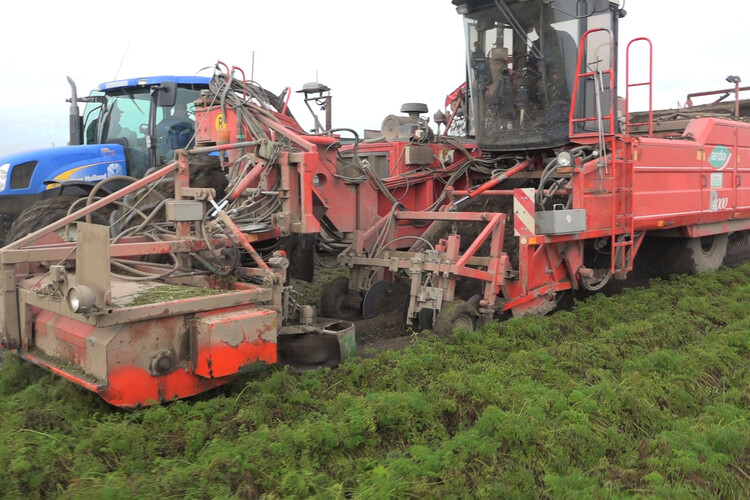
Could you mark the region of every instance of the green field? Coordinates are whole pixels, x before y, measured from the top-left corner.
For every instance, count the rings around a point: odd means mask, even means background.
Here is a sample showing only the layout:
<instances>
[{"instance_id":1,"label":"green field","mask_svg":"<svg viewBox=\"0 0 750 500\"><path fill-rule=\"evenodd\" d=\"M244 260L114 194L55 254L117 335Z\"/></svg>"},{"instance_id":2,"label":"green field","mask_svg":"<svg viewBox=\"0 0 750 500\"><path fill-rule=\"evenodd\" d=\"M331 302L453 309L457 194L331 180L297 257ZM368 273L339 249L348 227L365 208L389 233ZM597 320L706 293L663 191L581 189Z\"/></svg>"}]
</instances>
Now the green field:
<instances>
[{"instance_id":1,"label":"green field","mask_svg":"<svg viewBox=\"0 0 750 500\"><path fill-rule=\"evenodd\" d=\"M648 289L630 290L614 297L596 296L576 304L573 310L541 318L516 319L444 340L419 335L408 350L351 360L337 370L294 375L280 367L239 381L229 387L186 401L130 412L116 410L68 382L10 357L5 361L0 379L0 495L6 498L62 497L79 498L581 498L589 497L750 498L750 264L708 275L653 282Z\"/></svg>"}]
</instances>

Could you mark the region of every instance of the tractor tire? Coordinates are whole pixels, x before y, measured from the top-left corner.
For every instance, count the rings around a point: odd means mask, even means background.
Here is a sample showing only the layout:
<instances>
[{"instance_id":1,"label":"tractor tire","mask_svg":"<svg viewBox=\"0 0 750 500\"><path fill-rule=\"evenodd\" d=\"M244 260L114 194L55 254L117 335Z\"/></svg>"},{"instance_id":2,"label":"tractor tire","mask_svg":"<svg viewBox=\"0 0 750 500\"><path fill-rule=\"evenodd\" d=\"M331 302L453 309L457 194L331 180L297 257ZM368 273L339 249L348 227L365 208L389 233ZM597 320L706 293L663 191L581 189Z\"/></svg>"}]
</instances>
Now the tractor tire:
<instances>
[{"instance_id":1,"label":"tractor tire","mask_svg":"<svg viewBox=\"0 0 750 500\"><path fill-rule=\"evenodd\" d=\"M452 336L456 330L474 331L477 325L479 315L475 307L462 300L454 300L444 305L438 314L433 327L433 331L440 337L446 338Z\"/></svg>"},{"instance_id":2,"label":"tractor tire","mask_svg":"<svg viewBox=\"0 0 750 500\"><path fill-rule=\"evenodd\" d=\"M323 289L320 302L321 312L323 317L331 318L350 321L354 321L361 318L361 310L362 298L357 292L348 290L348 278L344 277L339 277L329 282Z\"/></svg>"},{"instance_id":3,"label":"tractor tire","mask_svg":"<svg viewBox=\"0 0 750 500\"><path fill-rule=\"evenodd\" d=\"M6 243L16 241L61 219L68 215L68 210L73 203L80 198L75 196L64 196L66 195L45 199L40 201L33 206L26 209L18 216L12 224L7 239ZM108 225L108 216L98 211L92 214L92 222L96 224ZM63 229L59 229L58 233L62 234Z\"/></svg>"}]
</instances>

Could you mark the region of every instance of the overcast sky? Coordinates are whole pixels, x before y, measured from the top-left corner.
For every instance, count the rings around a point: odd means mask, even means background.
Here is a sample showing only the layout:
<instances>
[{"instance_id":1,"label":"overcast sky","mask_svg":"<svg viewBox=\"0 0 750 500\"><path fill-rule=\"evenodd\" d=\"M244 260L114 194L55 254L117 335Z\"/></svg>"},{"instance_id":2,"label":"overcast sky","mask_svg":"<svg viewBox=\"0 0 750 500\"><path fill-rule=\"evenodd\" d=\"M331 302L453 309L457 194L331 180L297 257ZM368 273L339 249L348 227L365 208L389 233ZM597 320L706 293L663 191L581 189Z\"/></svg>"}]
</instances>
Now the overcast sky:
<instances>
[{"instance_id":1,"label":"overcast sky","mask_svg":"<svg viewBox=\"0 0 750 500\"><path fill-rule=\"evenodd\" d=\"M464 81L465 65L462 22L450 0L277 0L264 2L227 0L211 3L131 0L119 3L82 0L67 2L44 0L40 2L15 2L13 11L5 10L3 31L4 47L0 55L0 154L67 143L69 76L77 82L79 95L84 95L102 81L159 74L209 75L217 60L239 68L276 94L288 86L299 91L304 83L318 80L333 89L333 126L378 129L386 115L397 114L403 102L422 102L428 105L430 116L443 105L445 96ZM730 87L724 80L730 74L739 75L750 87L750 58L746 55L750 39L750 25L746 20L747 0L627 0L624 6L628 14L621 22L620 53L633 37L648 36L654 43L654 107L667 108L684 104L686 93ZM290 105L304 126L311 126L305 106L295 93Z\"/></svg>"}]
</instances>

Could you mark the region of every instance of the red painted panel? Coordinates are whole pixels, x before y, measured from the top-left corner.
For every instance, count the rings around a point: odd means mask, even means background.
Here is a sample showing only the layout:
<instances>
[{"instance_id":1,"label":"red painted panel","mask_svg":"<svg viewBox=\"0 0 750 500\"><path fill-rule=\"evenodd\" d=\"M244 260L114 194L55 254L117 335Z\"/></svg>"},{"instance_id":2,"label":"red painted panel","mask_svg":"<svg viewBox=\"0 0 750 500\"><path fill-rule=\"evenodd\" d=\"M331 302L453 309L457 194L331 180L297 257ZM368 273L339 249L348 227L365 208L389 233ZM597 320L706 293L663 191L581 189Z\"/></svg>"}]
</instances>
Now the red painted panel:
<instances>
[{"instance_id":1,"label":"red painted panel","mask_svg":"<svg viewBox=\"0 0 750 500\"><path fill-rule=\"evenodd\" d=\"M155 377L143 369L136 367L122 367L109 374L109 382L107 386L99 391L99 395L109 403L119 407L129 408L149 405L160 402L189 397L219 386L231 381L234 377L227 377L219 379L208 379L197 376L181 369L160 377Z\"/></svg>"},{"instance_id":2,"label":"red painted panel","mask_svg":"<svg viewBox=\"0 0 750 500\"><path fill-rule=\"evenodd\" d=\"M702 170L699 161L700 145L692 143L642 138L636 150L637 159L634 163L633 184L633 212L636 219L645 219L673 220L678 217L692 217L697 220L701 212L702 186Z\"/></svg>"},{"instance_id":3,"label":"red painted panel","mask_svg":"<svg viewBox=\"0 0 750 500\"><path fill-rule=\"evenodd\" d=\"M741 210L750 208L750 126L745 126L745 124L738 124L737 168L736 191L736 209Z\"/></svg>"},{"instance_id":4,"label":"red painted panel","mask_svg":"<svg viewBox=\"0 0 750 500\"><path fill-rule=\"evenodd\" d=\"M273 364L277 361L276 335L278 324L278 313L270 309L254 308L238 308L233 310L212 314L204 314L195 318L193 325L197 348L195 374L207 378L217 378L236 374L257 363Z\"/></svg>"},{"instance_id":5,"label":"red painted panel","mask_svg":"<svg viewBox=\"0 0 750 500\"><path fill-rule=\"evenodd\" d=\"M63 359L68 362L85 369L86 357L86 341L92 334L95 328L94 326L68 318L60 316L50 311L40 310L34 320L35 345L49 355Z\"/></svg>"}]
</instances>

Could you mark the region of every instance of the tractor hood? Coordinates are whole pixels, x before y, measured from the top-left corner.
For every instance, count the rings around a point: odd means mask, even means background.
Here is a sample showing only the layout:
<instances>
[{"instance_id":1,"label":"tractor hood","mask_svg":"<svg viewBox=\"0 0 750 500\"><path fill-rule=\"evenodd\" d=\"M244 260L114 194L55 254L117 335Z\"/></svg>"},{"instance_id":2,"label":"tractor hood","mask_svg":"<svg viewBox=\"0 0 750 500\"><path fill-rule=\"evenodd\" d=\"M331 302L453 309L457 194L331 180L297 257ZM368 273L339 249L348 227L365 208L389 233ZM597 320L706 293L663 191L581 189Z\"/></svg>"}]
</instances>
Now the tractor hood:
<instances>
[{"instance_id":1,"label":"tractor hood","mask_svg":"<svg viewBox=\"0 0 750 500\"><path fill-rule=\"evenodd\" d=\"M127 175L127 171L124 152L122 146L115 144L83 145L40 149L0 156L0 196L37 194L53 187L56 182L75 180L94 182L117 175Z\"/></svg>"}]
</instances>

